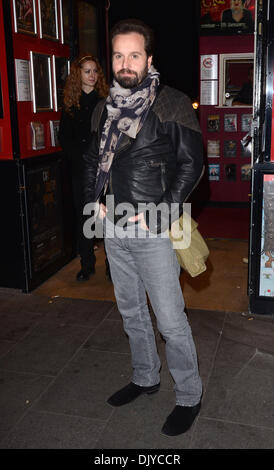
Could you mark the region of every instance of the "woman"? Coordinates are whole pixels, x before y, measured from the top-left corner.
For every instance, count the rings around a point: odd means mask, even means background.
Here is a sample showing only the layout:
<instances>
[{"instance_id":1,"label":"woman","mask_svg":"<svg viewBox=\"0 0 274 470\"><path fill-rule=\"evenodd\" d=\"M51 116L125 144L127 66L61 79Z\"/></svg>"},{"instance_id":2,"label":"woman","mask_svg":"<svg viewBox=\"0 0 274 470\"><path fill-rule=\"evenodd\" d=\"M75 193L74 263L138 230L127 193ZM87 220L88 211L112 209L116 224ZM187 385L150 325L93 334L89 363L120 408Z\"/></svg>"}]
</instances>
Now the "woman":
<instances>
[{"instance_id":1,"label":"woman","mask_svg":"<svg viewBox=\"0 0 274 470\"><path fill-rule=\"evenodd\" d=\"M231 8L223 11L221 21L221 27L227 26L227 24L237 26L237 24L241 24L244 31L248 32L252 32L254 28L252 15L251 12L247 9L245 7L246 0L231 0L230 3Z\"/></svg>"},{"instance_id":2,"label":"woman","mask_svg":"<svg viewBox=\"0 0 274 470\"><path fill-rule=\"evenodd\" d=\"M88 148L91 136L90 130L92 113L98 101L108 95L108 87L101 67L97 58L92 55L83 55L72 63L70 73L67 78L64 90L64 100L60 123L59 136L60 143L66 155L69 165L71 176L74 203L76 214L78 251L80 255L81 268L76 277L78 281L84 281L89 279L90 275L95 273L95 266L96 258L94 252L94 239L88 239L83 236L82 195L81 173L82 171L82 155Z\"/></svg>"}]
</instances>

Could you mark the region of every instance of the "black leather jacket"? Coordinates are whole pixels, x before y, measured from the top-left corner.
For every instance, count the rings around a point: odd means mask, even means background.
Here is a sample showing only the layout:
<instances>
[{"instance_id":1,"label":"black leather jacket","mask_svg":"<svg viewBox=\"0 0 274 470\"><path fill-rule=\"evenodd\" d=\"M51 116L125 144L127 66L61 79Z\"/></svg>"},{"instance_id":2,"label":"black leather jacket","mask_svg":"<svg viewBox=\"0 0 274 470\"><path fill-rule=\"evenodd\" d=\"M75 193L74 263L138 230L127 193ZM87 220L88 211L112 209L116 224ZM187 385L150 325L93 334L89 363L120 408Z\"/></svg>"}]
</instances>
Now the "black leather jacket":
<instances>
[{"instance_id":1,"label":"black leather jacket","mask_svg":"<svg viewBox=\"0 0 274 470\"><path fill-rule=\"evenodd\" d=\"M203 172L203 153L202 138L197 118L188 97L181 92L166 86L161 86L151 109L142 127L135 140L124 134L115 153L110 173L108 193L114 194L115 204L124 203L131 203L137 209L138 203L151 203L159 204L163 202L167 203L170 208L170 203L180 203L180 216L183 211L182 206L199 182ZM95 184L98 162L98 146L101 132L106 116L106 111L103 107L104 103L98 103L92 117L92 125L93 138L88 151L83 157L84 161L83 187L85 204L93 201ZM157 213L150 219L146 213L147 224L152 232L160 232L160 220ZM168 227L172 221L172 213L164 228L162 224L162 230Z\"/></svg>"}]
</instances>

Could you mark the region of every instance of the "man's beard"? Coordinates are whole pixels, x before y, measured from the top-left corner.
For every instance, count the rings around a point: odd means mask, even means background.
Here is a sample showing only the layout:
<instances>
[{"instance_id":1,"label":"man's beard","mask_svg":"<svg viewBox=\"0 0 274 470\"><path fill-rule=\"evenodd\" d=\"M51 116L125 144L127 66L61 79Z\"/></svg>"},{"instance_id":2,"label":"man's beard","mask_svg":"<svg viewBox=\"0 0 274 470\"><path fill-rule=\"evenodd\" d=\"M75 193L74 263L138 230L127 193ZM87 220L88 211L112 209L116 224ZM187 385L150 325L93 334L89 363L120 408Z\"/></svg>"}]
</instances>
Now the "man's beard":
<instances>
[{"instance_id":1,"label":"man's beard","mask_svg":"<svg viewBox=\"0 0 274 470\"><path fill-rule=\"evenodd\" d=\"M119 84L124 88L128 88L129 89L137 87L144 79L147 76L148 72L148 65L146 65L146 66L142 72L138 75L138 73L129 69L121 69L118 73L114 73L114 77ZM120 75L123 73L130 73L133 75L131 76L126 76Z\"/></svg>"}]
</instances>

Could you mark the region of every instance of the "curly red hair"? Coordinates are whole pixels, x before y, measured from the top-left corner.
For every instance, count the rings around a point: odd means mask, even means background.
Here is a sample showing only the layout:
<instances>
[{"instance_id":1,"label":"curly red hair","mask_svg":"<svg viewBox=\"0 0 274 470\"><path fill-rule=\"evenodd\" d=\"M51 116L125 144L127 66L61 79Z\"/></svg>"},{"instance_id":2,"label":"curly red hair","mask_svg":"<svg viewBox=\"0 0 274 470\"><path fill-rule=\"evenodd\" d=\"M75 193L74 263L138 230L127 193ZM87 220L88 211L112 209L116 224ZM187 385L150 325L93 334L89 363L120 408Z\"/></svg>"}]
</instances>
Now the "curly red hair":
<instances>
[{"instance_id":1,"label":"curly red hair","mask_svg":"<svg viewBox=\"0 0 274 470\"><path fill-rule=\"evenodd\" d=\"M109 91L109 87L107 83L101 66L97 58L91 54L83 54L73 61L70 69L70 73L67 78L64 89L64 107L66 112L71 113L73 112L73 108L80 108L79 102L82 90L81 72L81 68L85 62L90 61L95 61L98 72L98 79L95 88L98 94L102 97L106 97Z\"/></svg>"}]
</instances>

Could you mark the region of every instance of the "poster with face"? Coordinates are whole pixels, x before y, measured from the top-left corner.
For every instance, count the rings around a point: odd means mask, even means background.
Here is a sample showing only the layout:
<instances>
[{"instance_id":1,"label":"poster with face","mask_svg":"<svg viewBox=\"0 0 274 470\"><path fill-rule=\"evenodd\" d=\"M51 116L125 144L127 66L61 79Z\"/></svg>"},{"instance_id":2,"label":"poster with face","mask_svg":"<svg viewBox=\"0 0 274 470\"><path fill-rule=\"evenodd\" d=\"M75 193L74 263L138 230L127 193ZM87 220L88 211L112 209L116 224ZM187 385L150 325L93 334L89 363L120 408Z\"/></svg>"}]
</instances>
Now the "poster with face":
<instances>
[{"instance_id":1,"label":"poster with face","mask_svg":"<svg viewBox=\"0 0 274 470\"><path fill-rule=\"evenodd\" d=\"M1 78L1 74L0 76L0 119L4 118L3 117L3 107L2 92Z\"/></svg>"},{"instance_id":2,"label":"poster with face","mask_svg":"<svg viewBox=\"0 0 274 470\"><path fill-rule=\"evenodd\" d=\"M31 34L35 35L37 33L36 24L35 0L13 0L13 4L14 22L15 32L22 33Z\"/></svg>"},{"instance_id":3,"label":"poster with face","mask_svg":"<svg viewBox=\"0 0 274 470\"><path fill-rule=\"evenodd\" d=\"M255 7L255 0L201 0L200 31L202 35L211 35L218 34L222 35L245 34L252 34L254 31Z\"/></svg>"},{"instance_id":4,"label":"poster with face","mask_svg":"<svg viewBox=\"0 0 274 470\"><path fill-rule=\"evenodd\" d=\"M53 110L51 76L51 67L50 56L43 54L31 52L31 66L32 86L33 104L34 108L34 112L40 111L44 111Z\"/></svg>"}]
</instances>

